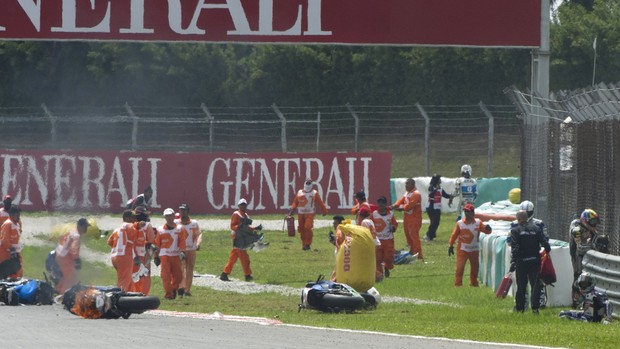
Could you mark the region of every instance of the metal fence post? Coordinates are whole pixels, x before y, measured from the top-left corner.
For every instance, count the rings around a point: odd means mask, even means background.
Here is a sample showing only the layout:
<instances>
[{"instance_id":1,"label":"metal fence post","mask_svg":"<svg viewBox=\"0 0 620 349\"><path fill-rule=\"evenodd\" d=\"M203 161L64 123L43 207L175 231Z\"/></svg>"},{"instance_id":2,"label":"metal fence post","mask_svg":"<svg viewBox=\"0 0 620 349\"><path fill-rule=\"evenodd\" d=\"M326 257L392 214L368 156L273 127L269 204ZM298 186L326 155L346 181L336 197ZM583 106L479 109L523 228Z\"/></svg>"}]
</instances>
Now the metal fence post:
<instances>
[{"instance_id":1,"label":"metal fence post","mask_svg":"<svg viewBox=\"0 0 620 349\"><path fill-rule=\"evenodd\" d=\"M213 152L213 145L214 125L214 118L204 103L201 103L201 108L206 115L209 126L209 152Z\"/></svg>"},{"instance_id":2,"label":"metal fence post","mask_svg":"<svg viewBox=\"0 0 620 349\"><path fill-rule=\"evenodd\" d=\"M425 148L424 152L425 156L425 175L429 177L430 169L430 120L427 114L423 108L419 103L415 103L417 108L425 120Z\"/></svg>"},{"instance_id":3,"label":"metal fence post","mask_svg":"<svg viewBox=\"0 0 620 349\"><path fill-rule=\"evenodd\" d=\"M482 111L488 119L488 166L487 173L488 179L492 177L493 158L494 138L494 120L493 116L484 103L480 100L479 106Z\"/></svg>"},{"instance_id":4,"label":"metal fence post","mask_svg":"<svg viewBox=\"0 0 620 349\"><path fill-rule=\"evenodd\" d=\"M354 119L355 126L354 145L354 151L358 153L359 148L358 144L359 138L359 118L358 116L349 103L346 104L346 105L349 111L352 115Z\"/></svg>"},{"instance_id":5,"label":"metal fence post","mask_svg":"<svg viewBox=\"0 0 620 349\"><path fill-rule=\"evenodd\" d=\"M55 147L56 143L57 137L57 119L51 112L44 103L43 105L42 103L41 107L50 120L50 124L51 128L50 132L51 134L51 139L52 143Z\"/></svg>"},{"instance_id":6,"label":"metal fence post","mask_svg":"<svg viewBox=\"0 0 620 349\"><path fill-rule=\"evenodd\" d=\"M132 150L136 151L138 147L137 137L138 135L138 117L136 116L131 108L128 103L125 103L125 108L127 111L132 120L132 134L131 138Z\"/></svg>"},{"instance_id":7,"label":"metal fence post","mask_svg":"<svg viewBox=\"0 0 620 349\"><path fill-rule=\"evenodd\" d=\"M282 152L287 152L286 128L286 119L280 110L275 103L271 105L273 109L277 115L281 122L281 142Z\"/></svg>"},{"instance_id":8,"label":"metal fence post","mask_svg":"<svg viewBox=\"0 0 620 349\"><path fill-rule=\"evenodd\" d=\"M317 114L317 130L316 147L316 151L319 152L320 140L320 131L321 119L321 115L320 110Z\"/></svg>"}]
</instances>

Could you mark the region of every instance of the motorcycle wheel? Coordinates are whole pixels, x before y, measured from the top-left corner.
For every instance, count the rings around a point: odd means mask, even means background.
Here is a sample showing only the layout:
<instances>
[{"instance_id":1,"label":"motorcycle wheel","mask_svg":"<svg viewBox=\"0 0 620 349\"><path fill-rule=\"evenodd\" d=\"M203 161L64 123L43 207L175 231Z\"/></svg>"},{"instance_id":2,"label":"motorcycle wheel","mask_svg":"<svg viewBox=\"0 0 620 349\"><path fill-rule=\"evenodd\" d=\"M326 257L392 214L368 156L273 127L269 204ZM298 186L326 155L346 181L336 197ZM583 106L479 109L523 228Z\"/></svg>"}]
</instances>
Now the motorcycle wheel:
<instances>
[{"instance_id":1,"label":"motorcycle wheel","mask_svg":"<svg viewBox=\"0 0 620 349\"><path fill-rule=\"evenodd\" d=\"M144 312L148 310L156 309L160 306L160 301L158 297L152 296L121 296L118 300L116 306L119 310L127 314L127 318L129 314L139 314Z\"/></svg>"},{"instance_id":2,"label":"motorcycle wheel","mask_svg":"<svg viewBox=\"0 0 620 349\"><path fill-rule=\"evenodd\" d=\"M323 305L329 308L336 309L348 309L352 310L359 309L363 307L365 303L364 297L348 296L350 295L331 294L327 293L322 297L322 301Z\"/></svg>"}]
</instances>

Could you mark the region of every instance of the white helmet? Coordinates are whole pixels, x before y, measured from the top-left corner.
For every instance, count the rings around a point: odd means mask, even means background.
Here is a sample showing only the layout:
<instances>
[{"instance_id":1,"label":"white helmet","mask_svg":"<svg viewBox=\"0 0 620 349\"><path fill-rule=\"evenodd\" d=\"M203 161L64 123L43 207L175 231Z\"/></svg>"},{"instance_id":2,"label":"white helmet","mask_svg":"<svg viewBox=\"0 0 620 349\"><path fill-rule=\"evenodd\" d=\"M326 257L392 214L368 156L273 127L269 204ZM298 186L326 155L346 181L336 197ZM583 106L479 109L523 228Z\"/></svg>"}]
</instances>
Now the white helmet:
<instances>
[{"instance_id":1,"label":"white helmet","mask_svg":"<svg viewBox=\"0 0 620 349\"><path fill-rule=\"evenodd\" d=\"M471 165L465 164L461 166L461 175L467 178L471 177L472 171Z\"/></svg>"},{"instance_id":2,"label":"white helmet","mask_svg":"<svg viewBox=\"0 0 620 349\"><path fill-rule=\"evenodd\" d=\"M527 212L528 216L528 218L532 216L534 211L534 204L530 201L527 200L520 203L520 210L523 210Z\"/></svg>"},{"instance_id":3,"label":"white helmet","mask_svg":"<svg viewBox=\"0 0 620 349\"><path fill-rule=\"evenodd\" d=\"M374 299L374 304L371 305L376 305L380 303L381 303L382 298L380 294L376 288L372 287L364 294ZM368 302L370 300L365 297L365 298L367 301ZM372 300L371 303L373 302Z\"/></svg>"}]
</instances>

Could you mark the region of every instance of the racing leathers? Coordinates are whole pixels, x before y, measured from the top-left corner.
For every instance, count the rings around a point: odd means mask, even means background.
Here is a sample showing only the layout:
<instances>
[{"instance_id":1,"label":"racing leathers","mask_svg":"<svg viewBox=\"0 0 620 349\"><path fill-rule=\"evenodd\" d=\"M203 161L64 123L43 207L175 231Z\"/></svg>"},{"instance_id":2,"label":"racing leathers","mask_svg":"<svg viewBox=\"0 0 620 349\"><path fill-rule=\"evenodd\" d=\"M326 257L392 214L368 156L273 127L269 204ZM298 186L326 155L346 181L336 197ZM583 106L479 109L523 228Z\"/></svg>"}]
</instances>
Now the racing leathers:
<instances>
[{"instance_id":1,"label":"racing leathers","mask_svg":"<svg viewBox=\"0 0 620 349\"><path fill-rule=\"evenodd\" d=\"M469 177L460 177L456 179L455 186L455 190L452 196L455 197L459 197L460 201L459 206L460 204L459 214L462 213L464 206L469 203L474 204L476 199L478 195L477 188L477 180L473 178Z\"/></svg>"},{"instance_id":2,"label":"racing leathers","mask_svg":"<svg viewBox=\"0 0 620 349\"><path fill-rule=\"evenodd\" d=\"M613 304L609 300L607 295L593 288L591 291L580 295L579 301L582 305L581 310L571 310L561 311L559 315L560 317L574 320L578 320L586 322L603 322L608 323L612 321Z\"/></svg>"},{"instance_id":3,"label":"racing leathers","mask_svg":"<svg viewBox=\"0 0 620 349\"><path fill-rule=\"evenodd\" d=\"M570 252L574 275L574 280L576 281L578 276L582 273L582 259L589 250L595 250L596 243L598 236L597 231L593 228L585 226L580 219L574 219L570 225L570 237L569 244ZM573 303L573 307L577 307L579 295L580 297L579 289L573 285L572 291Z\"/></svg>"}]
</instances>

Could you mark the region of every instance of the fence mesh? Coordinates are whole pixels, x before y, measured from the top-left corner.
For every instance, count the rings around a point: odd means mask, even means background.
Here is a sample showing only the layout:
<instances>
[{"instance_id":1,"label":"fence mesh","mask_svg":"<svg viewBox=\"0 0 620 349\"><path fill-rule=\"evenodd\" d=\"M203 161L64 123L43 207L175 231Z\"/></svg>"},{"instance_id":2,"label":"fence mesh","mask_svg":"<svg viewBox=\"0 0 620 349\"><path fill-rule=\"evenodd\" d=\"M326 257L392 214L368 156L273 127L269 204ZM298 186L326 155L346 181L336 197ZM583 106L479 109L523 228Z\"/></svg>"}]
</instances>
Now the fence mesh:
<instances>
[{"instance_id":1,"label":"fence mesh","mask_svg":"<svg viewBox=\"0 0 620 349\"><path fill-rule=\"evenodd\" d=\"M617 198L620 194L620 107L620 88L616 85L601 84L595 87L583 90L555 92L547 99L511 88L506 92L520 111L523 122L522 151L522 198L532 200L536 206L535 214L546 222L551 238L569 241L569 223L588 207L600 214L602 222L598 227L599 233L607 235L610 240L610 253L618 255L620 251L620 234L618 230L620 219L620 203Z\"/></svg>"},{"instance_id":2,"label":"fence mesh","mask_svg":"<svg viewBox=\"0 0 620 349\"><path fill-rule=\"evenodd\" d=\"M357 105L288 107L275 105L264 107L212 107L204 106L186 107L120 106L89 108L58 108L45 106L29 108L0 108L0 122L3 126L5 147L14 148L162 151L250 152L266 152L387 151L393 154L393 177L421 176L439 173L445 176L458 176L461 164L470 163L476 177L509 176L517 172L520 149L519 144L520 125L513 105L480 105L423 105L381 106Z\"/></svg>"}]
</instances>

